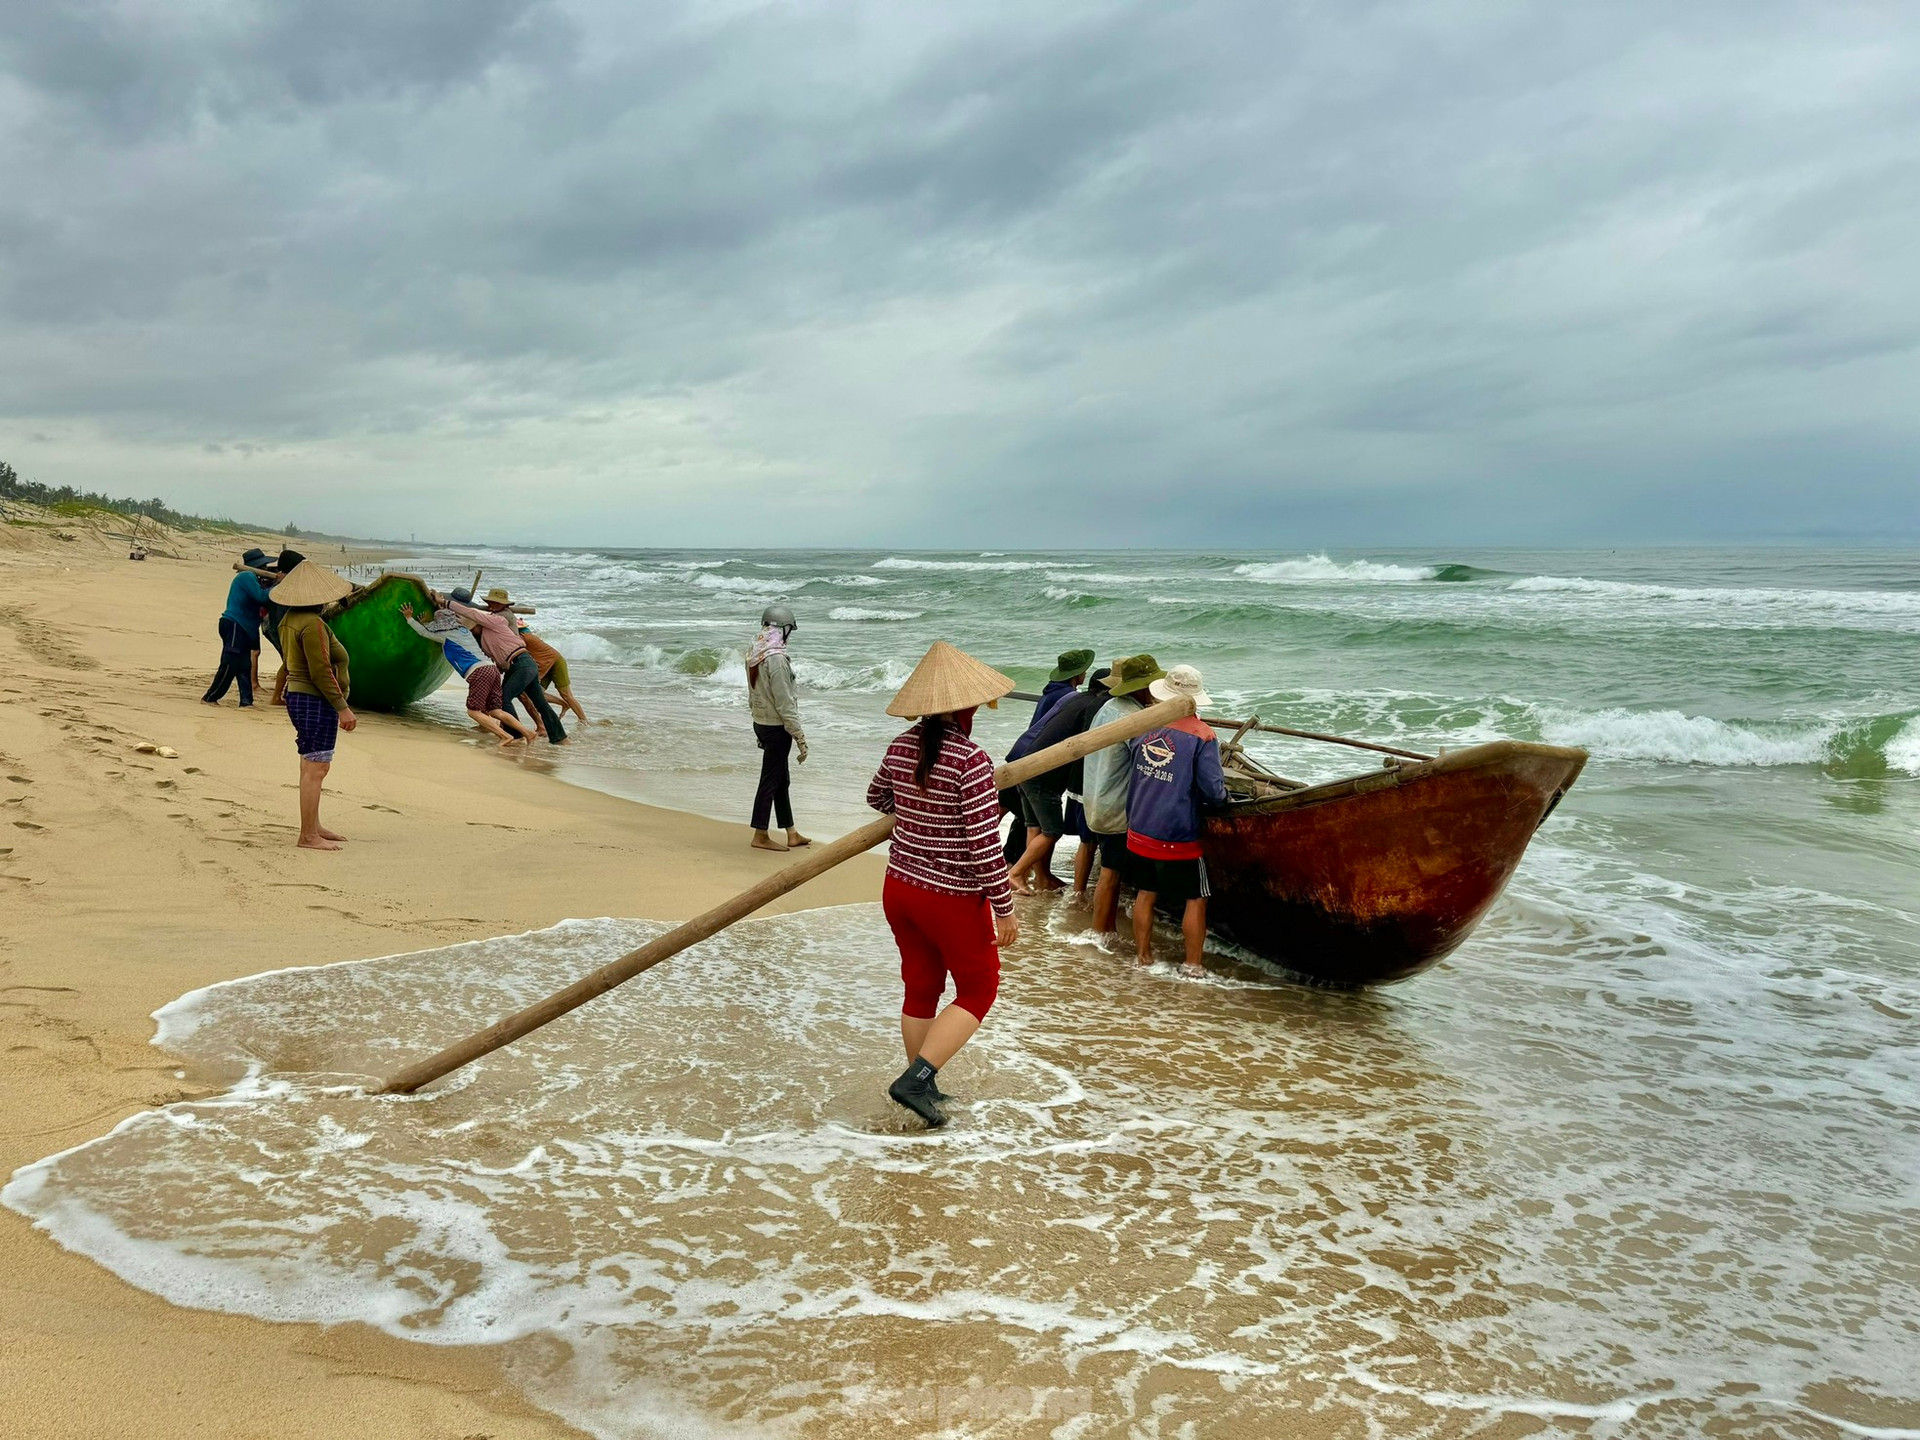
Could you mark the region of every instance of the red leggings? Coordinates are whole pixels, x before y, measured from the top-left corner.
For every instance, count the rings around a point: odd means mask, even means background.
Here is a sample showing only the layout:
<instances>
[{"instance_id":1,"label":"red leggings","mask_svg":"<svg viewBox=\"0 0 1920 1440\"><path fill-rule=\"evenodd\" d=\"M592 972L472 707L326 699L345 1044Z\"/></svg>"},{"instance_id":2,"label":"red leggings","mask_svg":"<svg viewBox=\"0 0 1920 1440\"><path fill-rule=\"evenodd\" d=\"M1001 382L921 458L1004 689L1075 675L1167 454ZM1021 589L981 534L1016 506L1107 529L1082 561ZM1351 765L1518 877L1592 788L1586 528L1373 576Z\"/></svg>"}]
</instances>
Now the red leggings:
<instances>
[{"instance_id":1,"label":"red leggings","mask_svg":"<svg viewBox=\"0 0 1920 1440\"><path fill-rule=\"evenodd\" d=\"M984 1019L998 994L1000 967L991 909L984 895L977 893L964 895L931 890L886 875L883 888L883 911L893 931L901 957L901 973L905 991L902 1014L916 1019L933 1019L950 973L958 990L954 1002L977 1019Z\"/></svg>"}]
</instances>

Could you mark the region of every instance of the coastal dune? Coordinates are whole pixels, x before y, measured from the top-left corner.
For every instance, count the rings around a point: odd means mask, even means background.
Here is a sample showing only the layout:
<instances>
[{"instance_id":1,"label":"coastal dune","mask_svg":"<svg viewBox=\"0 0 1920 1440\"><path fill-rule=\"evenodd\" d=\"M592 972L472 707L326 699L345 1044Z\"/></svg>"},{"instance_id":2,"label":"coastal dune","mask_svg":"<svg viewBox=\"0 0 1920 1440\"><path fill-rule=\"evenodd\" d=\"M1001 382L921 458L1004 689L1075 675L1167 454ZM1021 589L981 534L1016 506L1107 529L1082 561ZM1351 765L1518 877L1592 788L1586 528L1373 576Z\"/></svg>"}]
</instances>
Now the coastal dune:
<instances>
[{"instance_id":1,"label":"coastal dune","mask_svg":"<svg viewBox=\"0 0 1920 1440\"><path fill-rule=\"evenodd\" d=\"M214 627L241 538L181 538L174 557L129 564L122 548L15 526L0 547L0 998L0 1174L98 1134L143 1109L220 1091L232 1075L190 1073L150 1043L153 1011L189 990L260 971L418 950L600 914L679 920L777 869L782 858L748 851L742 828L634 803L558 782L539 755L507 756L408 719L368 714L343 744L329 782L326 820L351 838L338 855L295 851L295 751L283 710L199 704L219 648ZM580 1433L520 1398L485 1349L411 1345L364 1326L281 1325L172 1306L57 1246L10 1210L0 1214L0 1378L11 1433L43 1436L370 1435L533 1437ZM877 897L881 862L863 856L773 908L794 909ZM327 556L330 564L375 558L371 552Z\"/></svg>"}]
</instances>

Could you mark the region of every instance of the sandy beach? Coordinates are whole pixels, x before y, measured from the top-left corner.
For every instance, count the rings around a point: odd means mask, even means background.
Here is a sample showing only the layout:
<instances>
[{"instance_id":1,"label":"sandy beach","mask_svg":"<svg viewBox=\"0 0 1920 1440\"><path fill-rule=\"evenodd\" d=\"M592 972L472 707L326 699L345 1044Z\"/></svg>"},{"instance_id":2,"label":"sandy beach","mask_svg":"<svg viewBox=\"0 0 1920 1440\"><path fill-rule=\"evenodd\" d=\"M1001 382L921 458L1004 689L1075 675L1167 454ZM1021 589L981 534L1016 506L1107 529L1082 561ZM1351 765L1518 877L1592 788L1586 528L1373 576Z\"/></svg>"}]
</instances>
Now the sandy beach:
<instances>
[{"instance_id":1,"label":"sandy beach","mask_svg":"<svg viewBox=\"0 0 1920 1440\"><path fill-rule=\"evenodd\" d=\"M132 565L120 545L20 528L0 528L0 1080L5 1095L0 1174L90 1136L145 1108L219 1090L223 1077L185 1074L150 1043L153 1010L194 987L269 969L397 953L599 915L684 918L783 863L745 848L742 829L561 784L538 765L418 724L372 714L344 742L329 782L326 818L352 842L338 855L294 850L295 755L283 710L203 707L198 698L218 658L214 624L239 543L222 536ZM579 1433L519 1399L484 1351L410 1345L363 1326L280 1325L171 1306L58 1247L12 1211L0 1211L0 1373L10 1433L43 1436L553 1436ZM814 883L791 908L875 897L880 864L867 858ZM173 761L135 751L145 741L177 750Z\"/></svg>"}]
</instances>

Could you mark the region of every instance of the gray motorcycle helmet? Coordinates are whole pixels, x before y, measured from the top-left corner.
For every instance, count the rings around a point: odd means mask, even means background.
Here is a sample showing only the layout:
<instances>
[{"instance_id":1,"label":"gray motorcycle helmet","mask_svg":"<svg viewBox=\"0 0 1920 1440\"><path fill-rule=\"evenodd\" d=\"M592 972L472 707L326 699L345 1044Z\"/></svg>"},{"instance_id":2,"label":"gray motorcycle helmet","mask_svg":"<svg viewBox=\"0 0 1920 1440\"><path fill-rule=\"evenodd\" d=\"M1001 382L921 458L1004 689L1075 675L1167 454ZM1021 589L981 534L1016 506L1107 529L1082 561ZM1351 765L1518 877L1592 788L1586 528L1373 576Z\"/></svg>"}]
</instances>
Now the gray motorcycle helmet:
<instances>
[{"instance_id":1,"label":"gray motorcycle helmet","mask_svg":"<svg viewBox=\"0 0 1920 1440\"><path fill-rule=\"evenodd\" d=\"M763 612L761 619L761 627L778 626L784 634L789 634L797 628L797 622L791 609L783 604L770 604Z\"/></svg>"}]
</instances>

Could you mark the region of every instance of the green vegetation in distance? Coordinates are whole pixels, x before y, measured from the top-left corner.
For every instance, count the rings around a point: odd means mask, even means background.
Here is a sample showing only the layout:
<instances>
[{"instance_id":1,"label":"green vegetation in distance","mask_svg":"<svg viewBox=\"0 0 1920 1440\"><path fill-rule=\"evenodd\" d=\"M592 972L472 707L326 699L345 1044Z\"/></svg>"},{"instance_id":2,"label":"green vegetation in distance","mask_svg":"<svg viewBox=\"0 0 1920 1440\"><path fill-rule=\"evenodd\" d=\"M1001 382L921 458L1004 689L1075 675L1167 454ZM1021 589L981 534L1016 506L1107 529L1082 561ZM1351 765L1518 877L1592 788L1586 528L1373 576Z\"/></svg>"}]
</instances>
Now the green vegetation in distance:
<instances>
[{"instance_id":1,"label":"green vegetation in distance","mask_svg":"<svg viewBox=\"0 0 1920 1440\"><path fill-rule=\"evenodd\" d=\"M77 516L102 511L124 518L143 516L176 529L206 531L265 531L268 527L243 525L229 519L216 519L178 512L158 498L143 500L110 497L96 492L77 491L69 486L51 487L22 479L9 463L0 460L0 498L43 506L60 516Z\"/></svg>"}]
</instances>

